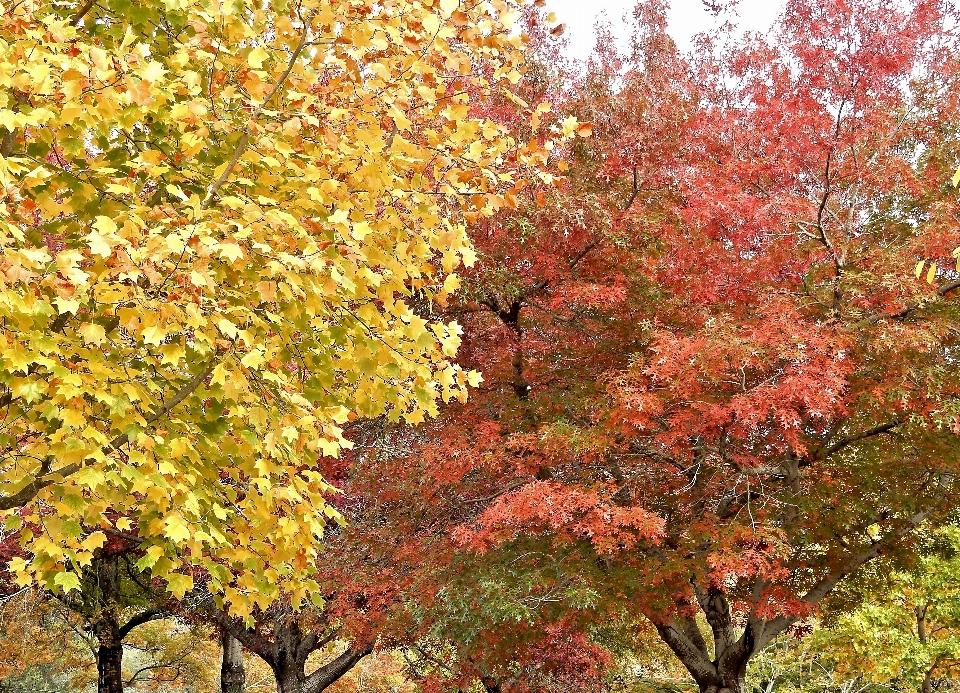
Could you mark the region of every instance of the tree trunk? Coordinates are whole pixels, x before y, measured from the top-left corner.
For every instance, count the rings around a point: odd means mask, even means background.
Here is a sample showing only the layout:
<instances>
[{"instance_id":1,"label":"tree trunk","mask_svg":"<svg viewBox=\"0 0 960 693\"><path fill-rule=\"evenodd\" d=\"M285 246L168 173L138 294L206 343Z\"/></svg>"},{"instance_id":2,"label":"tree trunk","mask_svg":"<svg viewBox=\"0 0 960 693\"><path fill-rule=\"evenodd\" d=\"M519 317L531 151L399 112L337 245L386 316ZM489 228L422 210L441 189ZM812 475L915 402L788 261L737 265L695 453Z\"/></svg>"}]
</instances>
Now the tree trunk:
<instances>
[{"instance_id":1,"label":"tree trunk","mask_svg":"<svg viewBox=\"0 0 960 693\"><path fill-rule=\"evenodd\" d=\"M122 662L122 642L106 643L101 639L97 652L98 687L97 693L123 693Z\"/></svg>"},{"instance_id":2,"label":"tree trunk","mask_svg":"<svg viewBox=\"0 0 960 693\"><path fill-rule=\"evenodd\" d=\"M301 648L299 652L300 656L285 656L284 650L278 648L278 657L272 666L276 679L278 693L321 693L351 670L360 661L371 652L371 648L349 649L333 660L322 666L308 676L305 673L306 660L312 650Z\"/></svg>"},{"instance_id":3,"label":"tree trunk","mask_svg":"<svg viewBox=\"0 0 960 693\"><path fill-rule=\"evenodd\" d=\"M243 693L245 686L245 672L243 663L241 643L230 634L224 631L221 639L223 652L221 670L221 693Z\"/></svg>"},{"instance_id":4,"label":"tree trunk","mask_svg":"<svg viewBox=\"0 0 960 693\"><path fill-rule=\"evenodd\" d=\"M725 596L717 591L711 591L698 594L699 602L713 633L714 647L710 648L693 616L682 616L673 621L654 624L663 641L668 645L693 678L701 693L745 693L747 664L756 651L753 623L749 623L739 638L734 631L730 609Z\"/></svg>"},{"instance_id":5,"label":"tree trunk","mask_svg":"<svg viewBox=\"0 0 960 693\"><path fill-rule=\"evenodd\" d=\"M726 680L720 680L715 683L700 688L701 693L743 693L745 690L745 676L735 675L728 677L724 677Z\"/></svg>"},{"instance_id":6,"label":"tree trunk","mask_svg":"<svg viewBox=\"0 0 960 693\"><path fill-rule=\"evenodd\" d=\"M93 624L93 630L98 642L97 658L98 680L98 693L123 693L122 667L123 643L115 600L119 587L118 559L115 554L98 559L95 564L98 586L101 593L101 607L99 618Z\"/></svg>"},{"instance_id":7,"label":"tree trunk","mask_svg":"<svg viewBox=\"0 0 960 693\"><path fill-rule=\"evenodd\" d=\"M281 618L275 623L274 632L274 658L270 663L276 678L278 693L303 693L303 684L306 679L304 669L306 660L310 653L309 648L303 647L303 634L296 620L291 618Z\"/></svg>"},{"instance_id":8,"label":"tree trunk","mask_svg":"<svg viewBox=\"0 0 960 693\"><path fill-rule=\"evenodd\" d=\"M277 693L321 693L338 680L366 656L372 652L372 645L351 647L307 676L305 669L306 663L311 654L321 649L336 637L335 629L324 637L309 629L305 634L293 614L279 613L274 620L272 640L252 630L247 630L221 612L215 612L215 616L224 632L224 673L226 669L227 648L226 641L228 637L243 646L270 666L275 678ZM221 693L233 693L224 685Z\"/></svg>"},{"instance_id":9,"label":"tree trunk","mask_svg":"<svg viewBox=\"0 0 960 693\"><path fill-rule=\"evenodd\" d=\"M293 658L282 658L273 668L274 673L276 680L278 693L303 693L303 685L304 681L303 664L298 662Z\"/></svg>"}]
</instances>

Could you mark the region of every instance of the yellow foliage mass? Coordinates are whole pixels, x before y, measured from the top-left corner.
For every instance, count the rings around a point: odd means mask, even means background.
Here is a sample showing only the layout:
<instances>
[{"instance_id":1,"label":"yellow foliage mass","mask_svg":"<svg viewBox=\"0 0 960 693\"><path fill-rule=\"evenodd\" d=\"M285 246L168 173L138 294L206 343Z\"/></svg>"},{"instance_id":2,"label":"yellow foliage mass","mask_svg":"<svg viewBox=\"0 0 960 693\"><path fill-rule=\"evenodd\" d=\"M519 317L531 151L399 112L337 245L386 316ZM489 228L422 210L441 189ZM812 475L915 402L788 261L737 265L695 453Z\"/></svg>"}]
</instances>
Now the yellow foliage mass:
<instances>
[{"instance_id":1,"label":"yellow foliage mass","mask_svg":"<svg viewBox=\"0 0 960 693\"><path fill-rule=\"evenodd\" d=\"M179 596L192 587L195 567L210 573L211 587L237 616L287 593L295 603L319 596L313 568L326 523L340 518L326 500L333 491L316 470L317 458L350 447L342 427L354 418L380 416L415 423L436 412L438 399L465 398L468 384L479 380L453 363L461 329L411 307L444 302L459 263L474 261L462 218L491 213L518 193L504 169L537 166L547 155L536 143L518 143L476 109L477 101L515 81L523 67L516 6L506 0L472 3L443 0L274 0L106 0L74 3L45 0L3 1L0 32L0 504L30 557L11 564L20 581L66 591L76 586L75 573L112 534L138 535L145 554L139 565Z\"/></svg>"}]
</instances>

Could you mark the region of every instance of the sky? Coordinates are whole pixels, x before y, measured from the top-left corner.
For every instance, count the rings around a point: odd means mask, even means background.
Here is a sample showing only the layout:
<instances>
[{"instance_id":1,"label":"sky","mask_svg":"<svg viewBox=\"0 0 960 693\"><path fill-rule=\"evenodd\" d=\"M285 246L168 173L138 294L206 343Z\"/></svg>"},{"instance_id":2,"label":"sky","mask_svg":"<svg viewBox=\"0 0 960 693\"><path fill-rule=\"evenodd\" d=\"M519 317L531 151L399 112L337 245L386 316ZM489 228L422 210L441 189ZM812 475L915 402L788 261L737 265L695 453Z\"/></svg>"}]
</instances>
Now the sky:
<instances>
[{"instance_id":1,"label":"sky","mask_svg":"<svg viewBox=\"0 0 960 693\"><path fill-rule=\"evenodd\" d=\"M559 21L567 24L566 33L570 40L570 50L573 57L586 58L593 46L593 26L598 13L605 11L613 27L623 26L621 19L623 13L632 9L635 0L547 0L547 10L555 13ZM670 32L682 50L689 47L691 37L695 34L713 27L715 19L704 10L702 0L673 0L670 16ZM763 30L770 25L784 4L784 0L740 0L738 10L740 27L745 30Z\"/></svg>"}]
</instances>

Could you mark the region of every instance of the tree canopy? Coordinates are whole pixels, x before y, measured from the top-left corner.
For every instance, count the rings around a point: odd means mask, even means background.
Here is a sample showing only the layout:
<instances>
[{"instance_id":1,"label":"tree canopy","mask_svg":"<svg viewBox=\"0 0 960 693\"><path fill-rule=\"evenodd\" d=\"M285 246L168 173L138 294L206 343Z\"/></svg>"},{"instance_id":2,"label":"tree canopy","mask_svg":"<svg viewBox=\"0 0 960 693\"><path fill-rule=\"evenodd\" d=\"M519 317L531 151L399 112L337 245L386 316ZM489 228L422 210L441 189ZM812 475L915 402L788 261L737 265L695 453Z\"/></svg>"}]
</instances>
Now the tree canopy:
<instances>
[{"instance_id":1,"label":"tree canopy","mask_svg":"<svg viewBox=\"0 0 960 693\"><path fill-rule=\"evenodd\" d=\"M352 3L120 2L31 2L6 3L0 28L2 157L2 404L4 408L1 507L12 512L7 526L25 523L21 536L31 558L12 564L20 579L67 591L78 585L77 571L113 533L134 533L146 551L140 562L179 596L192 586L191 565L209 571L220 594L240 615L274 598L281 583L298 602L316 592L311 570L326 523L338 515L326 501L334 490L317 471L317 459L349 446L341 427L358 415L416 422L437 411L437 400L464 397L471 376L453 363L460 329L417 308L442 302L457 285L456 268L474 261L459 207L474 215L494 211L512 185L510 172L539 156L537 148L518 143L489 119L472 117L470 102L519 79L521 37L509 30L517 14L509 3Z\"/></svg>"},{"instance_id":2,"label":"tree canopy","mask_svg":"<svg viewBox=\"0 0 960 693\"><path fill-rule=\"evenodd\" d=\"M113 658L100 690L121 691L124 624L145 612L153 629L186 627L224 645L224 691L243 686L243 648L271 670L282 693L309 693L346 685L365 667L395 656L416 690L524 693L610 688L637 665L708 693L745 693L766 666L765 693L797 677L781 666L790 655L832 671L827 688L863 681L931 688L953 668L952 555L945 547L958 516L960 256L960 9L939 0L789 0L769 33L740 35L727 23L681 52L669 34L667 0L638 0L629 18L631 41L618 45L611 26L598 26L595 52L581 65L565 56L565 43L543 0L240 1L25 0L5 5L0 25L0 239L0 499L4 593L22 586L80 610ZM136 603L100 584L120 559Z\"/></svg>"}]
</instances>

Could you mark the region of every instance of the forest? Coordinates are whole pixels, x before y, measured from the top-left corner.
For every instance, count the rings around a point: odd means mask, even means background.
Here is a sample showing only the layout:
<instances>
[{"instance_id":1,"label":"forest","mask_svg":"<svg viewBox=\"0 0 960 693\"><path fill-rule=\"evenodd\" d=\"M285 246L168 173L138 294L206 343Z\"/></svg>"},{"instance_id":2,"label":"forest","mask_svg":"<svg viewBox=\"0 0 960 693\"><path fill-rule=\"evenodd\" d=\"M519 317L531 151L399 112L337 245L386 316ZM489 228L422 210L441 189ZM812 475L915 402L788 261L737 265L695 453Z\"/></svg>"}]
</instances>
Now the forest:
<instances>
[{"instance_id":1,"label":"forest","mask_svg":"<svg viewBox=\"0 0 960 693\"><path fill-rule=\"evenodd\" d=\"M668 31L669 0L638 0L624 27L599 22L591 56L571 58L564 28L542 0L0 0L0 693L904 693L960 690L960 8L950 0L790 0L768 32L738 32L734 2L707 2L719 25L681 50Z\"/></svg>"}]
</instances>

